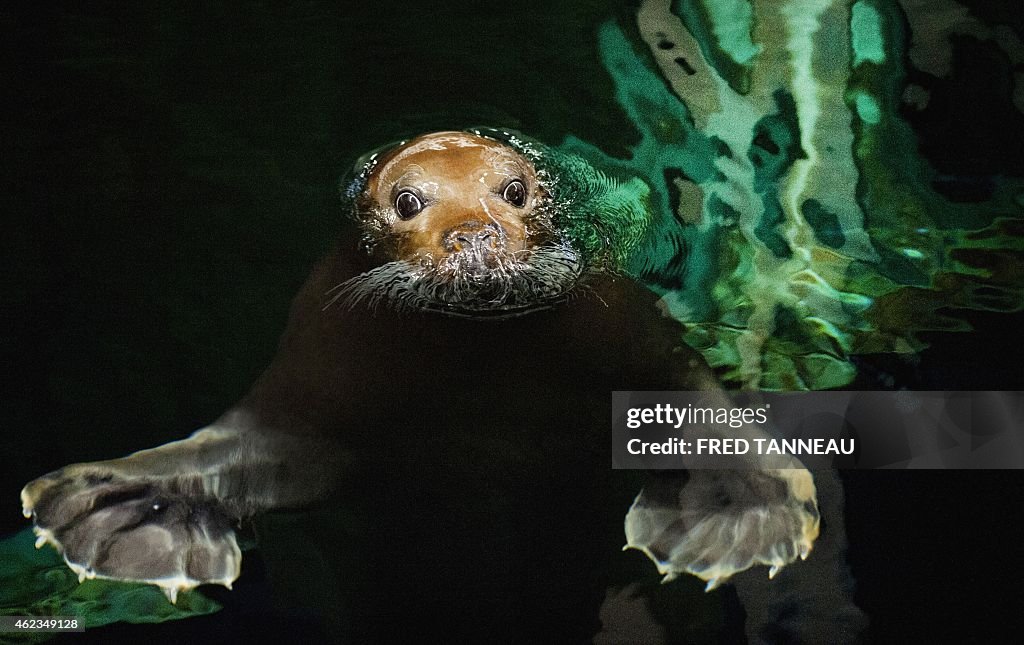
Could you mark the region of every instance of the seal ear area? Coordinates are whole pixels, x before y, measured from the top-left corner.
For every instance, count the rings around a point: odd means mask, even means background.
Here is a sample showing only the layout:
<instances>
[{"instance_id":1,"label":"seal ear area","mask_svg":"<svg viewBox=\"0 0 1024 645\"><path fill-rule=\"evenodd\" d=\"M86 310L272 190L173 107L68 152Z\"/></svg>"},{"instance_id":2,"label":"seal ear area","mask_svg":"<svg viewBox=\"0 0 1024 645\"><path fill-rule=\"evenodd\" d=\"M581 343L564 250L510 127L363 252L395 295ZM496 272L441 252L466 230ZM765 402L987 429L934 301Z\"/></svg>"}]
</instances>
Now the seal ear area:
<instances>
[{"instance_id":1,"label":"seal ear area","mask_svg":"<svg viewBox=\"0 0 1024 645\"><path fill-rule=\"evenodd\" d=\"M379 146L359 156L348 170L344 172L339 181L339 191L342 205L348 214L356 219L361 219L360 214L365 212L369 205L366 197L372 192L369 185L383 164L387 162L395 152L408 143L408 138Z\"/></svg>"}]
</instances>

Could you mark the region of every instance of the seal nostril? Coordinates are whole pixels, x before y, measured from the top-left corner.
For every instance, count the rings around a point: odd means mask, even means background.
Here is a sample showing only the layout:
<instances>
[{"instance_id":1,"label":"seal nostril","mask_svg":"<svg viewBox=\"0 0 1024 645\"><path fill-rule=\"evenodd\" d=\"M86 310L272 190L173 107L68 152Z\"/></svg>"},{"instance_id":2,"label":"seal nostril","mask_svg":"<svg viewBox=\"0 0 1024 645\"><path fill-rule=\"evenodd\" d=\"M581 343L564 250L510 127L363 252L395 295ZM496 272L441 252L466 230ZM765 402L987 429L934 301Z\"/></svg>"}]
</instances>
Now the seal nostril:
<instances>
[{"instance_id":1,"label":"seal nostril","mask_svg":"<svg viewBox=\"0 0 1024 645\"><path fill-rule=\"evenodd\" d=\"M499 237L496 231L490 230L486 230L480 234L479 239L481 246L488 250L493 251L497 249L499 245Z\"/></svg>"},{"instance_id":2,"label":"seal nostril","mask_svg":"<svg viewBox=\"0 0 1024 645\"><path fill-rule=\"evenodd\" d=\"M442 244L445 249L450 252L460 253L464 251L473 250L490 253L495 251L502 246L502 232L493 224L470 220L447 231L442 238Z\"/></svg>"}]
</instances>

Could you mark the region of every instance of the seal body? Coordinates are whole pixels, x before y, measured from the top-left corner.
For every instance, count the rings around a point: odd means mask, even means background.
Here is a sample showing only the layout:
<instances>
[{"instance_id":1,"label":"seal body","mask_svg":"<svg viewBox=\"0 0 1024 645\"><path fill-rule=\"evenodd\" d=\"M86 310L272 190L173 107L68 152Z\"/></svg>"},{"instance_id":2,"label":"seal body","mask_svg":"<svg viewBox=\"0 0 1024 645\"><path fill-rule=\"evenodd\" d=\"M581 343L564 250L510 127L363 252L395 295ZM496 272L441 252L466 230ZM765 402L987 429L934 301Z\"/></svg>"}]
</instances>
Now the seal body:
<instances>
[{"instance_id":1,"label":"seal body","mask_svg":"<svg viewBox=\"0 0 1024 645\"><path fill-rule=\"evenodd\" d=\"M357 642L393 642L415 625L419 635L445 639L583 642L602 629L597 613L622 546L625 512L627 545L648 554L668 580L686 572L707 580L709 590L740 571L766 563L772 576L799 556L806 558L820 526L811 474L791 457L759 470L709 474L698 472L671 484L673 494L644 495L632 474L611 471L611 392L615 390L708 390L722 406L730 403L700 355L682 344L679 323L661 316L652 293L614 269L634 235L608 234L640 212L626 207L602 211L607 193L621 186L569 158L561 166L575 168L576 184L538 165L546 156L536 148L462 132L426 134L369 160L348 193L366 255L347 237L316 268L296 298L277 355L247 395L211 425L185 439L109 461L71 465L27 484L21 502L41 541L54 544L78 575L155 583L174 601L179 590L213 582L230 586L240 573L241 556L233 527L258 512L332 500L344 517L329 548L337 552L341 632Z\"/></svg>"},{"instance_id":2,"label":"seal body","mask_svg":"<svg viewBox=\"0 0 1024 645\"><path fill-rule=\"evenodd\" d=\"M657 315L652 294L625 279L592 281L592 293L561 306L519 317L484 322L430 313L330 309L318 316L324 288L334 283L338 263L328 260L298 297L280 355L240 407L269 424L302 427L337 437L348 464L332 504L354 519L354 527L337 527L332 551L348 553L335 561L341 594L339 614L352 617L342 629L357 642L389 642L411 630L457 641L586 642L601 629L598 611L608 586L616 581L610 570L622 556L622 518L640 487L638 474L611 470L611 391L618 389L694 389L710 374L689 365L690 353L674 352L679 336L676 324Z\"/></svg>"}]
</instances>

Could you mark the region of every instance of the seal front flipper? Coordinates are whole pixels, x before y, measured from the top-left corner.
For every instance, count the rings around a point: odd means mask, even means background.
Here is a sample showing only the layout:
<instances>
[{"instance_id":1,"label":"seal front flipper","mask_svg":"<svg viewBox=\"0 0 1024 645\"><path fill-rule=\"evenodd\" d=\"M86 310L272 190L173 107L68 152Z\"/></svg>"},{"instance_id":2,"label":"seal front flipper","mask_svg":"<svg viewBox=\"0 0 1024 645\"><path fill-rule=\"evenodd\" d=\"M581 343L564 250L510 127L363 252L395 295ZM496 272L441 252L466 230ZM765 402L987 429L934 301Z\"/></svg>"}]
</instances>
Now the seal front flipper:
<instances>
[{"instance_id":1,"label":"seal front flipper","mask_svg":"<svg viewBox=\"0 0 1024 645\"><path fill-rule=\"evenodd\" d=\"M179 591L210 583L230 587L240 573L241 555L234 529L242 519L264 509L289 504L306 477L293 475L304 454L316 449L303 440L282 435L213 427L198 431L188 438L114 460L70 465L28 483L21 493L24 514L34 520L38 547L50 542L82 580L95 577L159 585L173 603ZM280 485L281 478L291 483Z\"/></svg>"},{"instance_id":2,"label":"seal front flipper","mask_svg":"<svg viewBox=\"0 0 1024 645\"><path fill-rule=\"evenodd\" d=\"M770 566L768 577L774 577L781 568L799 558L806 559L819 532L819 518L812 475L805 468L773 470L693 470L684 486L675 480L655 482L637 496L625 519L626 547L641 550L655 563L667 582L684 573L690 573L708 582L707 590L714 589L735 574L759 564Z\"/></svg>"},{"instance_id":3,"label":"seal front flipper","mask_svg":"<svg viewBox=\"0 0 1024 645\"><path fill-rule=\"evenodd\" d=\"M656 476L636 497L625 518L626 549L641 550L654 562L666 583L686 572L708 582L707 591L715 588L734 575L757 565L767 565L770 579L798 557L806 560L819 534L820 522L816 488L812 474L792 455L736 455L720 458L691 454L680 457L689 477L683 480L675 470ZM685 346L672 351L668 374L673 390L701 392L701 404L714 408L729 408L735 406L700 355ZM751 443L771 437L766 429L756 424L746 424L723 431L712 424L683 427L683 437L694 446L699 437L743 439Z\"/></svg>"}]
</instances>

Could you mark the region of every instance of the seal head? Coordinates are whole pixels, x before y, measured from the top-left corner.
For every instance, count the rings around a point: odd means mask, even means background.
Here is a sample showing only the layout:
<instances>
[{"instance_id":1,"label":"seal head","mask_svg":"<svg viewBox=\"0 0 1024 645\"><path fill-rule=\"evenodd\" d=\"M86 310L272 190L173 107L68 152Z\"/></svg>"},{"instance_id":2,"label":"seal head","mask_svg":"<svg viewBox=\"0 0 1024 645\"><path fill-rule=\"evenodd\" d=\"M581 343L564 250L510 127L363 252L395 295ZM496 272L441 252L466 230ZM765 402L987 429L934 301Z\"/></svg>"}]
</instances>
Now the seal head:
<instances>
[{"instance_id":1,"label":"seal head","mask_svg":"<svg viewBox=\"0 0 1024 645\"><path fill-rule=\"evenodd\" d=\"M574 289L585 268L580 253L571 240L554 224L552 202L542 176L526 153L506 143L476 133L447 131L423 135L369 158L351 190L353 212L363 232L365 246L385 264L340 285L332 302L342 298L350 307L365 301L372 306L385 302L397 308L429 309L456 315L519 315L564 299Z\"/></svg>"}]
</instances>

